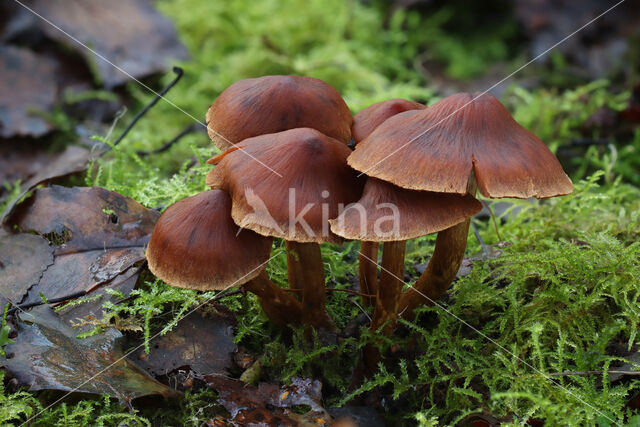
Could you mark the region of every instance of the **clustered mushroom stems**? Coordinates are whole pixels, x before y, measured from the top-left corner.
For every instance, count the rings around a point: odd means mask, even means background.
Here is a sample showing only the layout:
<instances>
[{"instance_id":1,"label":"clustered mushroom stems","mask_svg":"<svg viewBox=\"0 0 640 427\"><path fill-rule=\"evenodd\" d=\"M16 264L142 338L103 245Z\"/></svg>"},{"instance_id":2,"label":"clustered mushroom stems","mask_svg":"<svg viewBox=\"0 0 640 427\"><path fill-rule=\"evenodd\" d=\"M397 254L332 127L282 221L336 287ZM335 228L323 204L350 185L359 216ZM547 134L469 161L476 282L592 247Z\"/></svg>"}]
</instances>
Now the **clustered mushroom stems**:
<instances>
[{"instance_id":1,"label":"clustered mushroom stems","mask_svg":"<svg viewBox=\"0 0 640 427\"><path fill-rule=\"evenodd\" d=\"M471 218L481 207L475 197L478 188L486 197L551 197L570 193L573 187L556 158L540 140L517 124L498 100L489 95L455 94L429 107L403 100L388 100L361 111L354 119L339 93L325 83L312 78L296 76L267 76L237 82L222 93L207 112L207 130L213 142L225 152L207 161L218 166L207 175L207 184L214 189L185 199L168 208L156 224L147 252L150 270L169 284L190 289L224 289L239 282L238 277L251 277L250 267L264 265L272 248L272 237L285 238L289 289L283 289L270 280L265 269L243 284L243 289L256 295L266 316L277 325L305 325L307 334L312 328L337 329L325 308L326 286L320 240L308 242L306 237L274 230L249 216L249 201L232 191L256 186L256 192L273 193L272 175L250 174L251 162L234 152L240 148L229 141L243 141L242 150L269 161L275 156L282 166L300 163L287 160L286 155L305 148L302 164L288 172L292 183L301 183L299 176L308 176L311 163L321 178L334 177L326 170L334 170L341 179L324 181L333 185L332 202L347 204L361 197L365 206L377 197L409 206L419 205L421 214L416 226L396 235L395 240L383 242L380 274L378 279L378 242L365 240L378 237L353 232L330 219L331 228L339 237L362 238L358 274L361 292L349 291L360 296L365 307L375 307L369 330L382 333L378 342L393 334L398 317L413 320L416 308L425 304L433 305L443 296L456 277L465 253ZM435 247L426 269L412 287L403 292L406 238L432 233L438 230ZM374 372L382 356L376 343L364 347L362 362L367 373ZM513 180L496 161L507 157L520 166L519 173L527 179ZM406 141L415 142L411 162L384 154L385 150L395 153L394 146L407 147ZM204 271L167 255L184 255L185 248L204 265ZM539 156L537 164L547 166L542 173L524 164L524 159ZM354 171L367 172L367 183L356 182ZM274 213L278 224L286 224L286 215L276 209ZM442 201L445 196L459 201L455 209ZM358 144L354 152L344 147L351 137ZM247 105L251 106L254 120L244 121ZM438 132L415 133L442 123ZM241 235L236 232L241 223L252 231ZM224 261L213 265L206 262L213 257ZM320 157L328 167L315 167ZM407 173L411 165L417 165L415 173ZM450 118L452 109L462 119ZM207 233L213 227L219 227L218 233ZM350 179L354 186L343 185ZM233 175L236 183L229 184ZM284 206L278 202L271 207ZM453 150L450 156L443 152Z\"/></svg>"},{"instance_id":2,"label":"clustered mushroom stems","mask_svg":"<svg viewBox=\"0 0 640 427\"><path fill-rule=\"evenodd\" d=\"M416 308L421 305L434 305L436 301L444 296L448 288L455 279L464 257L471 218L439 232L437 236L434 251L426 269L411 288L407 289L401 296L398 307L398 312L404 318L412 320ZM472 172L467 185L467 193L475 197L477 188L476 180Z\"/></svg>"}]
</instances>

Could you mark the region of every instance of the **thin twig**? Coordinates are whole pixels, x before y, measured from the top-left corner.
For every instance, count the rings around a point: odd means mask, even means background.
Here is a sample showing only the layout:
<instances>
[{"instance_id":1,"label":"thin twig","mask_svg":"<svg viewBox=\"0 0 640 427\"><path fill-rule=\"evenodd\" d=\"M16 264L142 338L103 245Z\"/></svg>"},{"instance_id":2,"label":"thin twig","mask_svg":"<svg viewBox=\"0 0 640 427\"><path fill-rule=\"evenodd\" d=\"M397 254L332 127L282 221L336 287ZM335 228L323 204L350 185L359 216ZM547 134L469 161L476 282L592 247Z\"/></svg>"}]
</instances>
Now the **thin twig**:
<instances>
[{"instance_id":1,"label":"thin twig","mask_svg":"<svg viewBox=\"0 0 640 427\"><path fill-rule=\"evenodd\" d=\"M492 208L491 207L488 202L484 201L480 202L485 206L488 211L493 223L495 231L499 241L502 241L501 235L500 235L495 215Z\"/></svg>"},{"instance_id":2,"label":"thin twig","mask_svg":"<svg viewBox=\"0 0 640 427\"><path fill-rule=\"evenodd\" d=\"M192 133L206 129L206 127L203 128L204 123L198 122L187 126L179 133L173 138L164 144L160 147L156 149L148 151L138 151L137 154L138 156L143 157L150 155L158 154L168 150L173 145L185 136Z\"/></svg>"},{"instance_id":3,"label":"thin twig","mask_svg":"<svg viewBox=\"0 0 640 427\"><path fill-rule=\"evenodd\" d=\"M130 124L126 127L120 136L114 141L113 146L115 146L119 144L129 132L137 122L141 118L161 99L166 95L171 88L176 85L183 75L184 73L183 69L179 67L173 67L172 71L176 74L176 78L172 81L159 92L150 103L145 106L132 120Z\"/></svg>"},{"instance_id":4,"label":"thin twig","mask_svg":"<svg viewBox=\"0 0 640 427\"><path fill-rule=\"evenodd\" d=\"M487 257L489 252L487 246L480 235L475 223L471 222L471 226L474 232L476 238L480 244L483 256L483 257Z\"/></svg>"}]
</instances>

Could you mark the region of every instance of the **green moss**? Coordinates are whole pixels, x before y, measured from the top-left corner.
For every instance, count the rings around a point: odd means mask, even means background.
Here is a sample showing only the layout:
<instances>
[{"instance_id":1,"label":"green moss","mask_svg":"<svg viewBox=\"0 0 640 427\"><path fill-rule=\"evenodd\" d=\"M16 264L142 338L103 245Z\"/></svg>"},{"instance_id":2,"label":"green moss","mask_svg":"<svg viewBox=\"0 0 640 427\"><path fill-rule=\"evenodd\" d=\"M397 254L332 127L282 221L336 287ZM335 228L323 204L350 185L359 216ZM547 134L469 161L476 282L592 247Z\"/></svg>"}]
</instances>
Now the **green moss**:
<instances>
[{"instance_id":1,"label":"green moss","mask_svg":"<svg viewBox=\"0 0 640 427\"><path fill-rule=\"evenodd\" d=\"M389 422L416 421L422 425L454 424L472 412L485 412L520 425L531 417L545 419L549 425L607 425L607 416L621 423L628 412L624 401L640 390L638 379L613 382L607 375L559 376L548 379L550 372L607 370L635 354L638 344L640 260L640 192L637 172L640 161L640 132L626 140L613 141L617 156L598 146L573 159L569 169L577 184L574 195L538 202L516 201L499 229L502 239L510 243L498 258L476 262L470 274L456 282L441 307L423 308L416 322L405 322L395 336L382 342L365 330L360 337L335 340L320 336L304 341L302 331L282 332L268 323L253 295L224 298L224 303L237 314L236 342L263 360L263 380L285 381L296 375L323 379L326 405L345 403L349 397L380 387L386 398ZM431 43L435 59L444 63L450 75L465 77L482 71L491 62L507 55L503 42L450 32L453 6L434 16L399 11L386 19L384 9L357 1L247 1L221 2L162 0L155 4L175 21L180 35L192 54L184 79L170 92L167 98L200 121L209 105L224 88L238 79L276 73L303 74L325 79L343 93L353 112L380 100L399 96L429 102L435 92L415 65L417 55ZM204 133L188 135L166 153L140 158L135 151L157 148L194 120L162 101L133 130L123 142L93 164L84 184L106 187L132 197L149 207L163 209L179 200L205 190L206 159L216 152ZM542 138L555 150L584 133L584 122L599 108L622 109L629 94L612 95L609 82L599 81L567 90L511 88L503 99L518 121ZM215 415L212 392L192 393L157 410L142 406L131 413L107 398L53 406L35 422L44 426L64 419L68 425L120 424L199 425ZM215 295L172 288L147 274L129 299L120 304L105 303L106 315L102 324L113 324L125 331L139 331L147 343L152 334L168 332L185 313ZM329 288L350 288L357 271L357 243L322 246ZM397 349L374 378L349 395L348 380L366 343ZM0 422L16 424L46 407L46 394L0 392ZM343 292L330 292L327 309L341 329L363 312L358 299ZM406 269L425 261L433 251L433 235L408 242ZM276 241L268 272L276 283L286 286L286 256L281 242ZM127 87L136 104L107 139L112 142L136 110L152 96L133 82ZM490 222L475 222L485 243L498 244L498 237ZM478 255L481 247L472 233L466 255ZM157 89L174 77L169 75L150 83ZM509 25L495 31L508 37ZM19 187L6 187L17 196ZM586 136L599 137L597 128ZM91 333L101 333L100 324Z\"/></svg>"}]
</instances>

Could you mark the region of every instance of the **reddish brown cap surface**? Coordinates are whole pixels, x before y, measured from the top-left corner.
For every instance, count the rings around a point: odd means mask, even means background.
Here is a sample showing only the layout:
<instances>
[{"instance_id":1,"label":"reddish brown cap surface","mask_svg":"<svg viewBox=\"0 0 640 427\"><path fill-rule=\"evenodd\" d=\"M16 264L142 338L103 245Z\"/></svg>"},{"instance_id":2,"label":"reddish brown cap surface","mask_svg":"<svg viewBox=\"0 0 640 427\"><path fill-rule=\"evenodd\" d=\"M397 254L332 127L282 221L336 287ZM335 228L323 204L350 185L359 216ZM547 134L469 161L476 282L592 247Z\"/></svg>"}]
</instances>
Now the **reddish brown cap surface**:
<instances>
[{"instance_id":1,"label":"reddish brown cap surface","mask_svg":"<svg viewBox=\"0 0 640 427\"><path fill-rule=\"evenodd\" d=\"M171 285L182 288L202 290L217 290L240 285L256 277L263 269L271 251L272 239L261 236L249 230L239 230L231 218L231 199L228 194L220 190L210 190L182 200L169 207L158 220L153 232L146 252L149 268L155 275Z\"/></svg>"},{"instance_id":2,"label":"reddish brown cap surface","mask_svg":"<svg viewBox=\"0 0 640 427\"><path fill-rule=\"evenodd\" d=\"M402 99L392 99L382 102L376 103L362 110L354 116L354 121L352 127L352 135L355 142L357 144L371 134L378 126L391 117L402 112L413 110L422 110L426 108L425 105L415 102Z\"/></svg>"},{"instance_id":3,"label":"reddish brown cap surface","mask_svg":"<svg viewBox=\"0 0 640 427\"><path fill-rule=\"evenodd\" d=\"M482 206L480 202L470 195L462 195L410 190L404 189L374 178L368 178L362 196L358 202L348 207L335 219L330 220L332 232L348 239L371 241L397 241L410 239L444 230L469 218L481 210Z\"/></svg>"},{"instance_id":4,"label":"reddish brown cap surface","mask_svg":"<svg viewBox=\"0 0 640 427\"><path fill-rule=\"evenodd\" d=\"M208 134L216 146L223 150L245 139L268 133L275 133L294 128L311 127L346 144L350 142L351 134L350 130L353 119L350 110L340 95L332 86L315 78L299 76L282 76L276 75L238 81L224 90L209 109L206 116Z\"/></svg>"},{"instance_id":5,"label":"reddish brown cap surface","mask_svg":"<svg viewBox=\"0 0 640 427\"><path fill-rule=\"evenodd\" d=\"M330 233L328 219L339 215L339 204L353 203L361 196L364 179L357 179L357 173L347 165L346 160L351 151L345 144L310 128L300 128L273 134L263 135L245 140L241 145L243 149L230 152L220 158L216 167L207 177L207 184L215 188L221 188L229 192L233 200L232 217L239 226L253 230L263 235L280 237L292 241L307 242L340 241L339 237ZM258 160L277 172L280 176L268 169L259 165ZM304 219L305 223L298 222L296 218Z\"/></svg>"},{"instance_id":6,"label":"reddish brown cap surface","mask_svg":"<svg viewBox=\"0 0 640 427\"><path fill-rule=\"evenodd\" d=\"M416 113L410 111L398 114L387 120L358 145L347 161L352 167L367 174L408 189L464 194L467 190L467 185L472 168L481 194L490 197L542 198L568 194L574 187L556 158L541 140L518 124L500 102L493 96L485 94L473 101L471 94L457 94L446 98L426 109Z\"/></svg>"}]
</instances>

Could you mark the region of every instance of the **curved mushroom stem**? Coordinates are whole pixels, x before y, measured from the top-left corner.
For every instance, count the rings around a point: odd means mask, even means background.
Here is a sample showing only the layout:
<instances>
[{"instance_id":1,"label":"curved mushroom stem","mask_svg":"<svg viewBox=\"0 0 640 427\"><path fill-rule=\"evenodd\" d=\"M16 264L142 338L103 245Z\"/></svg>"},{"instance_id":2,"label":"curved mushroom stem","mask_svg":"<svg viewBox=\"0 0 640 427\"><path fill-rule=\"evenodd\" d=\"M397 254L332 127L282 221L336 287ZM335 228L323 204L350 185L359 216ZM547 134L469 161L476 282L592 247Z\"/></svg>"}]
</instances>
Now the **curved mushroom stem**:
<instances>
[{"instance_id":1,"label":"curved mushroom stem","mask_svg":"<svg viewBox=\"0 0 640 427\"><path fill-rule=\"evenodd\" d=\"M386 322L397 318L399 300L402 294L402 290L404 283L404 262L406 245L406 241L392 241L384 243L383 248L380 281L377 293L377 297L375 309L370 329L375 330ZM383 334L389 336L394 328L393 322L384 328Z\"/></svg>"},{"instance_id":2,"label":"curved mushroom stem","mask_svg":"<svg viewBox=\"0 0 640 427\"><path fill-rule=\"evenodd\" d=\"M245 289L257 295L262 308L269 319L274 323L283 326L287 324L300 324L302 321L302 307L301 303L270 280L264 269L258 276L243 285Z\"/></svg>"},{"instance_id":3,"label":"curved mushroom stem","mask_svg":"<svg viewBox=\"0 0 640 427\"><path fill-rule=\"evenodd\" d=\"M466 246L470 220L463 222L438 233L434 252L425 271L411 288L404 292L400 300L399 309L400 316L407 319L412 319L415 308L421 305L433 305L434 302L443 297L452 282L455 278L463 259Z\"/></svg>"},{"instance_id":4,"label":"curved mushroom stem","mask_svg":"<svg viewBox=\"0 0 640 427\"><path fill-rule=\"evenodd\" d=\"M303 267L295 251L292 247L292 243L288 241L285 241L286 248L287 266L287 272L289 285L290 289L302 289L303 279Z\"/></svg>"},{"instance_id":5,"label":"curved mushroom stem","mask_svg":"<svg viewBox=\"0 0 640 427\"><path fill-rule=\"evenodd\" d=\"M301 266L302 284L301 282L302 294L302 320L305 325L330 329L335 329L335 326L325 309L325 283L324 266L319 244L313 242L305 243L290 241L288 246L296 255Z\"/></svg>"},{"instance_id":6,"label":"curved mushroom stem","mask_svg":"<svg viewBox=\"0 0 640 427\"><path fill-rule=\"evenodd\" d=\"M435 301L443 297L456 276L464 257L470 223L470 219L467 220L438 233L433 254L425 271L411 288L405 291L400 300L399 311L401 317L407 319L413 319L415 308L421 305L433 305ZM477 187L473 174L469 180L467 192L475 196Z\"/></svg>"},{"instance_id":7,"label":"curved mushroom stem","mask_svg":"<svg viewBox=\"0 0 640 427\"><path fill-rule=\"evenodd\" d=\"M365 294L372 295L376 295L378 290L377 264L378 248L378 242L366 241L362 241L359 259L359 277L360 291ZM362 302L365 307L371 306L376 304L376 297L363 297Z\"/></svg>"}]
</instances>

